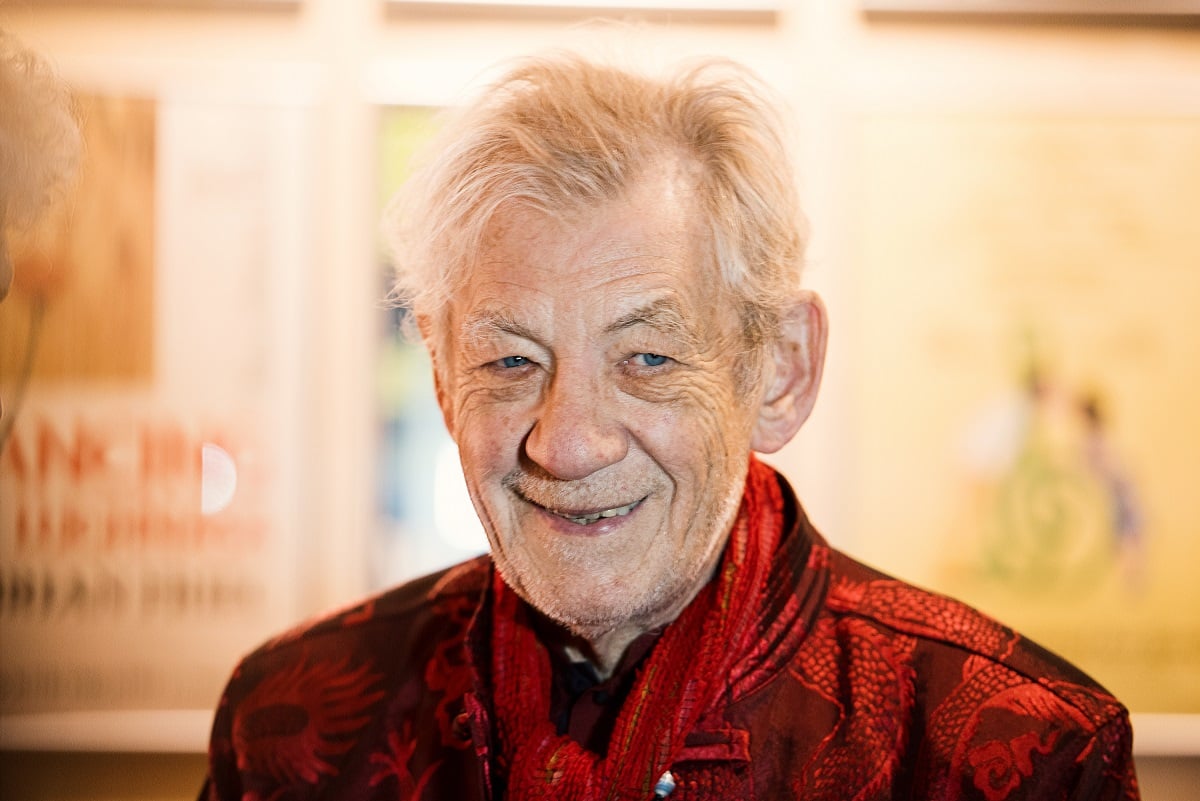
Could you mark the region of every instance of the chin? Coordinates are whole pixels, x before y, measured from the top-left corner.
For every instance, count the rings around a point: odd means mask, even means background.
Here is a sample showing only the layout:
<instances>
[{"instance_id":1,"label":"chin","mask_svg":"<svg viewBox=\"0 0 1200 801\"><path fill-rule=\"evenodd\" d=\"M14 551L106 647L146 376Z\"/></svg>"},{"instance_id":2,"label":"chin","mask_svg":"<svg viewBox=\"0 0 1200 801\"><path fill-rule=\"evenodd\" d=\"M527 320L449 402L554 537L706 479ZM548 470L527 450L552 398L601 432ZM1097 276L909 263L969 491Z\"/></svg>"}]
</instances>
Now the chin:
<instances>
[{"instance_id":1,"label":"chin","mask_svg":"<svg viewBox=\"0 0 1200 801\"><path fill-rule=\"evenodd\" d=\"M642 629L648 629L664 625L676 616L683 606L683 588L671 585L664 577L664 582L652 587L618 587L575 584L569 588L549 586L541 583L517 591L527 602L574 634L589 639L622 628L632 626Z\"/></svg>"}]
</instances>

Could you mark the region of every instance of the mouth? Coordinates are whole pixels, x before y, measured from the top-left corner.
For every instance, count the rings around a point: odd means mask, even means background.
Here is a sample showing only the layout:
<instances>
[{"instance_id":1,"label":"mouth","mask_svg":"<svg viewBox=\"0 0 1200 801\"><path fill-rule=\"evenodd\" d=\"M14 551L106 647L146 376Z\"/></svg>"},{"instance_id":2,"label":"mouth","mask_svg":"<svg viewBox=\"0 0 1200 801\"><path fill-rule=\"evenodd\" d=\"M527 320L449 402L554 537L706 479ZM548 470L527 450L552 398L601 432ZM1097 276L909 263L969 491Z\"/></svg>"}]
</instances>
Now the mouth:
<instances>
[{"instance_id":1,"label":"mouth","mask_svg":"<svg viewBox=\"0 0 1200 801\"><path fill-rule=\"evenodd\" d=\"M552 513L579 525L590 525L603 519L626 516L632 512L644 499L639 500L623 506L606 509L594 513L578 514L548 509Z\"/></svg>"},{"instance_id":2,"label":"mouth","mask_svg":"<svg viewBox=\"0 0 1200 801\"><path fill-rule=\"evenodd\" d=\"M612 507L590 512L585 512L562 510L557 509L540 504L526 497L522 496L529 503L542 509L551 514L582 526L588 526L603 520L627 516L644 501L644 497L623 506Z\"/></svg>"}]
</instances>

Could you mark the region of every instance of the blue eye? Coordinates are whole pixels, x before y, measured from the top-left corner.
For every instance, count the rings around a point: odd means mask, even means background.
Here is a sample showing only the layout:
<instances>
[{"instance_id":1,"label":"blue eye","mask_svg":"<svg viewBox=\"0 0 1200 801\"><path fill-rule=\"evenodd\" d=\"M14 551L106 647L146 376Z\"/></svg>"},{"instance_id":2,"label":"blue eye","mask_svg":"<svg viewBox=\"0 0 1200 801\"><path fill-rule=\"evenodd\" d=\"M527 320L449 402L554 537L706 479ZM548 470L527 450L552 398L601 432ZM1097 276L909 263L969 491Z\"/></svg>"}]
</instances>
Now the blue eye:
<instances>
[{"instance_id":1,"label":"blue eye","mask_svg":"<svg viewBox=\"0 0 1200 801\"><path fill-rule=\"evenodd\" d=\"M669 357L657 354L646 353L636 354L635 358L640 358L645 366L654 367L660 366L666 363Z\"/></svg>"},{"instance_id":2,"label":"blue eye","mask_svg":"<svg viewBox=\"0 0 1200 801\"><path fill-rule=\"evenodd\" d=\"M529 363L529 361L526 357L520 356L506 356L497 361L503 368L514 368L523 366Z\"/></svg>"}]
</instances>

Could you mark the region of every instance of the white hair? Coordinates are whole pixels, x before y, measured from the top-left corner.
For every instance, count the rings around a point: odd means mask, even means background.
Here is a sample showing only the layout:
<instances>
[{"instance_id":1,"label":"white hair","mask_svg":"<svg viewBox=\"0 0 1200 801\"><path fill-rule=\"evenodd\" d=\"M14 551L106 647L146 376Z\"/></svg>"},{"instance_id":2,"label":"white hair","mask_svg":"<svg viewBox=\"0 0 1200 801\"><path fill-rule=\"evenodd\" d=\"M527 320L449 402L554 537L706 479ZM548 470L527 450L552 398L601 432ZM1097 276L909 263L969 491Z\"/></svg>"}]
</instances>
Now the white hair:
<instances>
[{"instance_id":1,"label":"white hair","mask_svg":"<svg viewBox=\"0 0 1200 801\"><path fill-rule=\"evenodd\" d=\"M659 79L564 53L522 60L472 104L451 118L390 206L384 223L396 268L395 297L438 330L447 301L466 280L484 244L492 218L504 205L516 202L561 219L618 197L665 156L678 156L695 165L695 198L711 237L709 251L740 312L747 342L757 345L774 338L798 291L806 234L780 120L763 84L746 69L727 60L711 59L685 64Z\"/></svg>"}]
</instances>

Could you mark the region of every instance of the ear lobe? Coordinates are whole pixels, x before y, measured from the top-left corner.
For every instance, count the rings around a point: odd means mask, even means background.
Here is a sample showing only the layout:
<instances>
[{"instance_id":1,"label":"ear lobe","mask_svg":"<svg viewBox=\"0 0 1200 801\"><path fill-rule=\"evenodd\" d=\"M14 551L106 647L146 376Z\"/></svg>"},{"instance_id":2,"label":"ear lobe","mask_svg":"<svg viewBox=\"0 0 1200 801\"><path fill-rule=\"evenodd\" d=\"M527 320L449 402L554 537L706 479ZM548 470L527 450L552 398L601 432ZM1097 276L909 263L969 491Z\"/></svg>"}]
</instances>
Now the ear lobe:
<instances>
[{"instance_id":1,"label":"ear lobe","mask_svg":"<svg viewBox=\"0 0 1200 801\"><path fill-rule=\"evenodd\" d=\"M443 377L445 367L431 320L427 315L417 315L416 320L422 341L431 359L432 373L436 399L442 414L445 425L453 440L454 430L452 409Z\"/></svg>"},{"instance_id":2,"label":"ear lobe","mask_svg":"<svg viewBox=\"0 0 1200 801\"><path fill-rule=\"evenodd\" d=\"M815 293L805 292L782 323L780 338L768 347L764 367L766 385L750 446L757 452L773 453L789 442L810 415L816 400L823 370L827 338L827 320L824 305Z\"/></svg>"}]
</instances>

